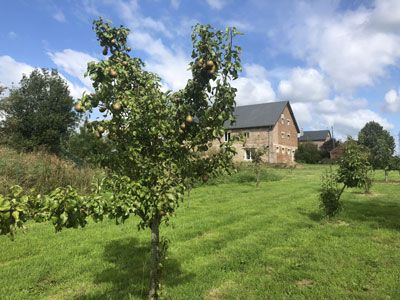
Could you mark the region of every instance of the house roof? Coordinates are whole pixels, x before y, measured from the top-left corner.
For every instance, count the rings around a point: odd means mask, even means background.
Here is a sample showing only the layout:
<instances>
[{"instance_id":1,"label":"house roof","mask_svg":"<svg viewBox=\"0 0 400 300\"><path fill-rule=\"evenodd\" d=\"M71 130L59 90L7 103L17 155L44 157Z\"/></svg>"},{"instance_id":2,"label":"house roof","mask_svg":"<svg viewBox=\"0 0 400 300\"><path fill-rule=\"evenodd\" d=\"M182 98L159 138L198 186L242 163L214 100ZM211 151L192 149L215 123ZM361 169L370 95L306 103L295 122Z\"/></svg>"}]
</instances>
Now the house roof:
<instances>
[{"instance_id":1,"label":"house roof","mask_svg":"<svg viewBox=\"0 0 400 300\"><path fill-rule=\"evenodd\" d=\"M300 132L299 128L290 105L289 101L281 101L279 102L273 102L250 105L241 106L237 106L235 109L234 114L236 118L235 122L231 125L229 121L226 121L224 125L226 129L235 129L254 128L261 127L274 126L280 118L281 114L287 105L294 122L297 132Z\"/></svg>"},{"instance_id":2,"label":"house roof","mask_svg":"<svg viewBox=\"0 0 400 300\"><path fill-rule=\"evenodd\" d=\"M330 131L328 130L319 130L317 131L304 131L303 135L299 137L299 141L303 142L310 141L325 141L328 135L330 138Z\"/></svg>"}]
</instances>

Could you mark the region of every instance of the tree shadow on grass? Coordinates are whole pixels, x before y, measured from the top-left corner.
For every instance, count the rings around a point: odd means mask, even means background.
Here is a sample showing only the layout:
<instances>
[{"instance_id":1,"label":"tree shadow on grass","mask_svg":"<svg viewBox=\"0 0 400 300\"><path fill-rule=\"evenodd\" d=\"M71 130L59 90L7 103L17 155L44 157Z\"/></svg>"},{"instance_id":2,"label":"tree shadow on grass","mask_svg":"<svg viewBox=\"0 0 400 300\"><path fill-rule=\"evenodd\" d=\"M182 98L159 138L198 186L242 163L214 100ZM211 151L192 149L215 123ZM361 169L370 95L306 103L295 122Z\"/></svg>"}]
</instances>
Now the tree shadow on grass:
<instances>
[{"instance_id":1,"label":"tree shadow on grass","mask_svg":"<svg viewBox=\"0 0 400 300\"><path fill-rule=\"evenodd\" d=\"M353 220L370 223L370 226L374 228L386 228L391 229L400 230L400 202L389 201L376 198L371 198L373 199L368 199L355 201L349 200L345 201L341 217L351 220Z\"/></svg>"},{"instance_id":2,"label":"tree shadow on grass","mask_svg":"<svg viewBox=\"0 0 400 300\"><path fill-rule=\"evenodd\" d=\"M375 198L360 200L345 200L343 203L343 208L339 214L332 220L338 219L349 222L350 220L369 223L372 228L384 228L400 230L400 202L382 200ZM319 222L323 220L329 220L323 216L322 211L318 211L308 212L300 211L300 214L308 216L312 221Z\"/></svg>"},{"instance_id":3,"label":"tree shadow on grass","mask_svg":"<svg viewBox=\"0 0 400 300\"><path fill-rule=\"evenodd\" d=\"M147 294L149 286L149 272L150 246L146 244L140 244L136 238L110 241L106 246L104 252L104 260L113 265L95 276L94 284L102 284L106 283L109 287L102 293L82 295L75 299L127 299L133 296L137 298L147 298ZM162 282L163 286L175 286L191 280L194 276L193 274L183 273L181 269L180 264L176 259L168 258L164 263Z\"/></svg>"}]
</instances>

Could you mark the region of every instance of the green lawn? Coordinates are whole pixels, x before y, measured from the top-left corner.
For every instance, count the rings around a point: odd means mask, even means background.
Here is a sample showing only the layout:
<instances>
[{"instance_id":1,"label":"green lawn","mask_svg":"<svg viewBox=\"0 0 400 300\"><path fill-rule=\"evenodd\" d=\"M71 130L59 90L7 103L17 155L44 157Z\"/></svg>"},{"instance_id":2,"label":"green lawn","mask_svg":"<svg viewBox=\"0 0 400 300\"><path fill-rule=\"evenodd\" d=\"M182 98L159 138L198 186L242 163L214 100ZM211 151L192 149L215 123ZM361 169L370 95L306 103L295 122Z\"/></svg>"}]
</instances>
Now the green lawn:
<instances>
[{"instance_id":1,"label":"green lawn","mask_svg":"<svg viewBox=\"0 0 400 300\"><path fill-rule=\"evenodd\" d=\"M272 170L275 179L281 177L280 181L262 182L258 190L253 185L239 180L196 188L191 194L190 206L182 205L173 221L172 226L163 228L163 233L172 241L165 268L164 284L167 297L171 299L400 299L400 177L398 173L390 173L390 182L383 183L383 172L376 172L372 195L365 195L356 190L348 190L343 194L344 210L334 219L329 222L321 217L318 207L318 192L320 177L324 167L307 166L294 170ZM0 299L138 299L146 296L148 283L149 231L136 231L136 220L132 219L124 225L116 226L110 221L94 224L78 230L65 230L55 235L51 224L36 224L30 223L26 234L19 233L15 241L11 241L5 236L0 237Z\"/></svg>"}]
</instances>

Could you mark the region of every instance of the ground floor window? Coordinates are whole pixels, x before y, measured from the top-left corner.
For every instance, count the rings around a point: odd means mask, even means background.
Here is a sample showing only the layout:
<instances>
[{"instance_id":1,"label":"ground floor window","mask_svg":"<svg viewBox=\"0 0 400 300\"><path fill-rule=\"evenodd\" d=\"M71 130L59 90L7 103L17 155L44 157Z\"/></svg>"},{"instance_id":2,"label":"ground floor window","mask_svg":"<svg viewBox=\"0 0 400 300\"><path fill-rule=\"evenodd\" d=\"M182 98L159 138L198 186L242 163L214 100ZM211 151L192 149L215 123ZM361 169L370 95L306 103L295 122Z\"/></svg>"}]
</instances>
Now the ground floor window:
<instances>
[{"instance_id":1,"label":"ground floor window","mask_svg":"<svg viewBox=\"0 0 400 300\"><path fill-rule=\"evenodd\" d=\"M225 141L229 141L230 139L230 132L225 131L224 141L225 139Z\"/></svg>"},{"instance_id":2,"label":"ground floor window","mask_svg":"<svg viewBox=\"0 0 400 300\"><path fill-rule=\"evenodd\" d=\"M255 150L254 148L248 148L246 149L245 150L245 160L252 160L254 156Z\"/></svg>"}]
</instances>

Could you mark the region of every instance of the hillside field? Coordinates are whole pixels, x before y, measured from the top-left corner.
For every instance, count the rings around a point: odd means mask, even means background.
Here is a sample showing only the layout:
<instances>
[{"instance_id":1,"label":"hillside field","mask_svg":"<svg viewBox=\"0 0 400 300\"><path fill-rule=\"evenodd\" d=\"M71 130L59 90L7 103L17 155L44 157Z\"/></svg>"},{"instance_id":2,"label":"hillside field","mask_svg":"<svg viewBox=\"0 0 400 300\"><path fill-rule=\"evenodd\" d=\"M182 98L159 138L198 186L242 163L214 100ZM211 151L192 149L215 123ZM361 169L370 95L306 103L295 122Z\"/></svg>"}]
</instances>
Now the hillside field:
<instances>
[{"instance_id":1,"label":"hillside field","mask_svg":"<svg viewBox=\"0 0 400 300\"><path fill-rule=\"evenodd\" d=\"M388 183L383 182L383 172L376 172L371 195L364 195L358 189L346 190L343 197L344 210L331 221L322 218L319 208L318 196L321 174L326 166L301 166L296 169L268 169L260 188L256 189L253 182L249 182L244 174L196 188L190 193L190 207L187 202L181 205L170 227L162 227L162 233L171 241L164 272L164 284L166 297L170 299L400 299L400 177L398 172L390 172ZM146 297L148 285L149 231L137 231L135 218L131 218L124 225L116 226L111 220L100 223L91 223L84 229L68 229L56 234L51 224L41 224L29 223L26 233L18 232L15 241L0 235L0 299L140 299Z\"/></svg>"}]
</instances>

